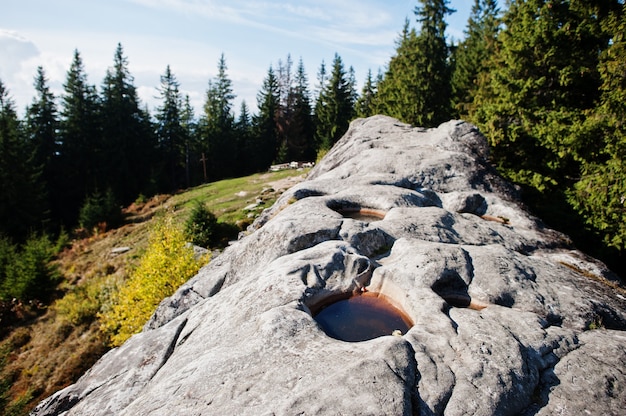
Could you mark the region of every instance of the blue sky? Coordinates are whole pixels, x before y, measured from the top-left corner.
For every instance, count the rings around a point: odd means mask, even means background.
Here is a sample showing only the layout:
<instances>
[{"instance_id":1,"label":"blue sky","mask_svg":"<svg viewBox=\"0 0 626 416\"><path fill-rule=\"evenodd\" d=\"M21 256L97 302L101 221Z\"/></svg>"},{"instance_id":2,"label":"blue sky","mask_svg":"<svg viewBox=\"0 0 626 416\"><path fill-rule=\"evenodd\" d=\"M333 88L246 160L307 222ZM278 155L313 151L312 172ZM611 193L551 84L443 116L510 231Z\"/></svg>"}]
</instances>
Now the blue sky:
<instances>
[{"instance_id":1,"label":"blue sky","mask_svg":"<svg viewBox=\"0 0 626 416\"><path fill-rule=\"evenodd\" d=\"M38 66L43 66L55 94L60 95L75 48L80 52L91 84L100 86L107 68L111 66L117 44L121 43L142 102L152 111L159 105L157 87L168 63L180 83L181 91L189 95L197 116L201 111L208 82L215 75L219 56L224 53L236 96L236 111L242 99L256 112L256 95L270 65L275 66L290 53L295 65L302 56L309 80L313 85L321 62L331 63L336 51L342 58L345 65L354 67L357 80L361 86L369 68L375 73L387 64L395 49L395 42L407 16L414 23L413 9L418 4L417 0L180 0L2 0L0 19L0 78L8 89L21 115L34 96L33 80ZM450 7L457 10L448 20L448 36L457 39L462 38L473 0L450 0Z\"/></svg>"}]
</instances>

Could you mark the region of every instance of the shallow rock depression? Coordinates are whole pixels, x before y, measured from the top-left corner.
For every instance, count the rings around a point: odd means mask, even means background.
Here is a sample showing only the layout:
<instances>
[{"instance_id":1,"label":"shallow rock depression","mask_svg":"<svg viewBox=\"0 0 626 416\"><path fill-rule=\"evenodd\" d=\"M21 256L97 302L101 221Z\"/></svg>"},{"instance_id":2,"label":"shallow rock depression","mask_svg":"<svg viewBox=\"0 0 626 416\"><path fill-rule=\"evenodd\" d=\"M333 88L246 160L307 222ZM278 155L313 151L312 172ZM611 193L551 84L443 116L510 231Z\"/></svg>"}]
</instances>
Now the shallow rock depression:
<instances>
[{"instance_id":1,"label":"shallow rock depression","mask_svg":"<svg viewBox=\"0 0 626 416\"><path fill-rule=\"evenodd\" d=\"M107 354L77 382L39 404L33 415L338 415L482 415L623 414L626 402L626 296L624 290L611 288L612 274L600 263L571 248L568 237L546 228L519 205L516 189L498 176L488 164L487 142L472 124L453 120L433 129L414 128L387 117L378 116L354 121L346 134L310 173L308 179L290 189L250 227L249 231L161 304L144 331ZM313 317L334 301L369 294L383 297L412 324L409 329L350 343L327 335Z\"/></svg>"}]
</instances>

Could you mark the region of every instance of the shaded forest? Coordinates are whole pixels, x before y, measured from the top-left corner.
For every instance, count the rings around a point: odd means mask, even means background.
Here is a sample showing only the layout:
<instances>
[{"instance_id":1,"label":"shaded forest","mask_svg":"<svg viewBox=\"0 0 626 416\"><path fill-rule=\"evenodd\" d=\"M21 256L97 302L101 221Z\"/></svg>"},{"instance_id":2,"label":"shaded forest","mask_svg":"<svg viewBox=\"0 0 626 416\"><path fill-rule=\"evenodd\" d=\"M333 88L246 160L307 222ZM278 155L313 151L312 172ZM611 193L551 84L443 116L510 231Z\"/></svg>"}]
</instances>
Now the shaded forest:
<instances>
[{"instance_id":1,"label":"shaded forest","mask_svg":"<svg viewBox=\"0 0 626 416\"><path fill-rule=\"evenodd\" d=\"M9 87L0 82L0 298L45 298L45 288L54 284L54 279L40 263L54 254L55 239L80 226L85 232L113 227L123 222L120 206L160 193L176 191L210 181L266 170L271 164L296 160L313 160L342 136L352 119L382 113L414 125L431 127L455 117L474 122L488 138L492 150L491 161L505 177L522 186L525 203L551 226L570 234L579 248L602 259L621 274L626 237L626 174L624 169L626 96L625 6L623 0L510 0L502 11L495 0L475 0L462 42L452 43L445 37L446 17L452 12L446 0L418 0L413 25L409 19L399 33L395 52L385 69L368 74L359 92L353 70L336 54L328 67L323 61L316 73L313 93L301 59L295 66L290 55L269 68L257 95L256 114L244 102L236 113L233 107L235 95L223 54L217 64L217 75L208 81L203 109L193 109L168 65L160 79L160 105L150 114L140 102L122 45L118 43L111 65L99 87L89 83L80 52L75 51L60 97L51 93L44 67L34 75L35 96L21 119L11 98ZM24 283L24 272L36 276Z\"/></svg>"}]
</instances>

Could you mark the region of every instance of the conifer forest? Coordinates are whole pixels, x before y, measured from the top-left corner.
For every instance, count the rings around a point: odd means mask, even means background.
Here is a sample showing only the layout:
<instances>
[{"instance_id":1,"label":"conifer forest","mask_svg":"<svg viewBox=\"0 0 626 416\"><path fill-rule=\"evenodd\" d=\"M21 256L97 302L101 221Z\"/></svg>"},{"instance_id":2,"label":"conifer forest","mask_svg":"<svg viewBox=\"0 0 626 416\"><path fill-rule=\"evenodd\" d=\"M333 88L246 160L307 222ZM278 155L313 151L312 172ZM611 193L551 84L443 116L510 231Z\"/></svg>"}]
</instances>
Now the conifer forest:
<instances>
[{"instance_id":1,"label":"conifer forest","mask_svg":"<svg viewBox=\"0 0 626 416\"><path fill-rule=\"evenodd\" d=\"M381 113L416 126L433 127L451 119L462 119L478 125L491 147L490 161L505 178L519 185L524 203L550 226L570 235L575 246L601 259L622 276L626 237L626 8L623 0L509 0L500 8L495 0L474 0L463 41L449 40L445 34L447 16L452 12L446 0L418 0L413 15L398 32L395 52L385 67L369 72L358 89L353 69L336 53L331 62L321 63L312 80L301 59L295 62L289 54L268 68L255 102L233 108L236 92L229 77L226 55L217 61L217 76L207 81L203 108L192 108L170 67L165 68L159 84L160 105L150 113L139 99L122 44L115 45L112 63L100 85L90 85L81 53L76 49L60 95L53 95L43 66L32 76L36 94L22 116L11 98L11 86L0 81L0 299L44 299L54 280L44 265L58 236L78 228L113 227L123 222L120 207L159 193L170 193L211 181L265 171L271 164L295 161L314 161L343 135L352 119ZM27 268L37 269L37 279L24 281L20 273ZM10 260L17 253L23 253L20 265Z\"/></svg>"}]
</instances>

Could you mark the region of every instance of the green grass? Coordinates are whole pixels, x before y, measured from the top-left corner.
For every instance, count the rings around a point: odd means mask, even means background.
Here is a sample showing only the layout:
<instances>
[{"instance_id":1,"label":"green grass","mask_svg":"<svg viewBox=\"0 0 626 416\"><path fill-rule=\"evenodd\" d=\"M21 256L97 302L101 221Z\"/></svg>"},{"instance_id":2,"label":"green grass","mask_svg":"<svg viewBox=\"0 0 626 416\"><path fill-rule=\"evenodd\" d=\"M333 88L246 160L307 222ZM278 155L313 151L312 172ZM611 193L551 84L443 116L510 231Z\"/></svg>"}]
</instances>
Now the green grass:
<instances>
[{"instance_id":1,"label":"green grass","mask_svg":"<svg viewBox=\"0 0 626 416\"><path fill-rule=\"evenodd\" d=\"M218 221L233 224L245 218L247 214L243 210L247 205L254 203L264 189L268 187L268 183L304 174L309 171L285 170L285 171L261 173L239 178L227 179L195 187L173 197L170 202L178 209L189 210L195 201L206 203L209 209L218 217ZM268 199L264 199L263 204L264 209L271 206L279 195L273 194L268 194Z\"/></svg>"}]
</instances>

